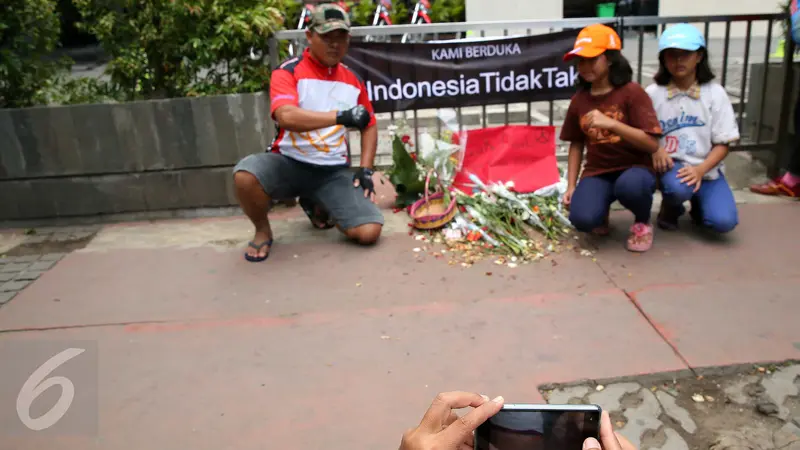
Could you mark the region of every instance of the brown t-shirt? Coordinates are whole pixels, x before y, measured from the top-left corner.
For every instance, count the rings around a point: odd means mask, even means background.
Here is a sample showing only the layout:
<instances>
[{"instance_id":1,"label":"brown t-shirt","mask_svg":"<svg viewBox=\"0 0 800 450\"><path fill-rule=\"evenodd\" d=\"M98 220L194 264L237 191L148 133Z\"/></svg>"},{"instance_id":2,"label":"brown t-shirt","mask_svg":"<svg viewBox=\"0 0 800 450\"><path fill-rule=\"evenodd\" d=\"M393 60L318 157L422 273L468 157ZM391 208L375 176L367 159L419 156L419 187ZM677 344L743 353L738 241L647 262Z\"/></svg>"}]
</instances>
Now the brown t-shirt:
<instances>
[{"instance_id":1,"label":"brown t-shirt","mask_svg":"<svg viewBox=\"0 0 800 450\"><path fill-rule=\"evenodd\" d=\"M584 116L595 109L616 120L659 137L662 132L651 98L641 86L633 81L617 88L606 94L594 96L587 90L580 90L572 97L560 135L562 141L585 143L586 153L584 169L580 178L623 170L633 167L642 167L654 171L651 154L636 148L611 131L586 127Z\"/></svg>"}]
</instances>

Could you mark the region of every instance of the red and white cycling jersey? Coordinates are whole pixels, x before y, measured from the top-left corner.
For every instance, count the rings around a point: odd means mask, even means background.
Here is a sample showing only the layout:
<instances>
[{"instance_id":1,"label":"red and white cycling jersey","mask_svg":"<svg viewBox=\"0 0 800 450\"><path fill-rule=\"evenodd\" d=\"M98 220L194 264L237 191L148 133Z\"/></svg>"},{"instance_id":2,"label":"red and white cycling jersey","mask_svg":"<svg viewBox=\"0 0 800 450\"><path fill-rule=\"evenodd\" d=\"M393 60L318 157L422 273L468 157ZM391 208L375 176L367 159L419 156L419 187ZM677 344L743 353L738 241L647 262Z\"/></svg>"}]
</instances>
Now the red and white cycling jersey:
<instances>
[{"instance_id":1,"label":"red and white cycling jersey","mask_svg":"<svg viewBox=\"0 0 800 450\"><path fill-rule=\"evenodd\" d=\"M301 56L290 59L281 64L272 74L270 86L271 112L273 119L276 110L283 105L293 105L306 110L324 112L347 110L361 104L370 112L371 119L368 127L376 124L373 108L363 81L350 69L341 63L334 67L328 67L317 62L306 48ZM347 131L341 124L331 127L302 133L279 129L271 150L300 161L317 165L349 165L348 152Z\"/></svg>"}]
</instances>

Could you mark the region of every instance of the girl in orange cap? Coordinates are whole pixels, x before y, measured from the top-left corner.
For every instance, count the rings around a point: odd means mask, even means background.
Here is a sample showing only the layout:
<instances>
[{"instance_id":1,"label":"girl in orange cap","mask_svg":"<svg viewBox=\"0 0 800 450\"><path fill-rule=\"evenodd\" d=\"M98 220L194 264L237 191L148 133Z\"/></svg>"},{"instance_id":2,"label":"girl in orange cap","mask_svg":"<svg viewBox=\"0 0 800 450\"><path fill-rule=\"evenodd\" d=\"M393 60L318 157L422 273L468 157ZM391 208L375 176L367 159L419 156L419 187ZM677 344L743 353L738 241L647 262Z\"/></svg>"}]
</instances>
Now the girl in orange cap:
<instances>
[{"instance_id":1,"label":"girl in orange cap","mask_svg":"<svg viewBox=\"0 0 800 450\"><path fill-rule=\"evenodd\" d=\"M559 139L570 142L568 176L568 188L563 201L570 209L569 219L578 230L603 235L608 234L608 217L611 205L616 199L635 216L627 243L628 250L638 252L650 250L653 240L653 228L651 224L651 209L657 182L651 156L659 149L661 128L649 96L641 86L633 82L631 66L621 53L621 40L614 30L600 23L584 28L577 37L573 50L567 53L563 59L578 58L579 86L578 91L571 100ZM583 172L579 172L584 158L584 149L586 157Z\"/></svg>"}]
</instances>

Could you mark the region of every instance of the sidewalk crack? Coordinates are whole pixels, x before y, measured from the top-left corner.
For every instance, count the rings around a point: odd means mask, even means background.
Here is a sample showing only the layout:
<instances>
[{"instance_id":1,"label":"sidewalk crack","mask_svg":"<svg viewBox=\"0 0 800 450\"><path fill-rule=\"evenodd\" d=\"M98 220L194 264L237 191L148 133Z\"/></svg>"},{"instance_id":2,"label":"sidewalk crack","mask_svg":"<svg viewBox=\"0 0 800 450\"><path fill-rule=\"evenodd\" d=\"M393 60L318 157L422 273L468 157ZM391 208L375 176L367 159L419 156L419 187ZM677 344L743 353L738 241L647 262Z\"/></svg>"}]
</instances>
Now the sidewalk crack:
<instances>
[{"instance_id":1,"label":"sidewalk crack","mask_svg":"<svg viewBox=\"0 0 800 450\"><path fill-rule=\"evenodd\" d=\"M636 298L636 294L623 289L621 290L637 310L650 325L651 327L672 350L673 352L696 377L698 374L690 364L688 360L683 356L677 347L667 338L654 321L643 309Z\"/></svg>"},{"instance_id":2,"label":"sidewalk crack","mask_svg":"<svg viewBox=\"0 0 800 450\"><path fill-rule=\"evenodd\" d=\"M627 290L618 284L602 265L599 261L595 261L596 266L600 269L612 285L626 296L633 306L638 312L647 322L650 326L658 335L664 343L665 343L670 347L677 358L696 376L698 375L694 368L690 364L688 360L682 355L677 346L673 344L661 330L655 322L642 308L636 297L636 293Z\"/></svg>"}]
</instances>

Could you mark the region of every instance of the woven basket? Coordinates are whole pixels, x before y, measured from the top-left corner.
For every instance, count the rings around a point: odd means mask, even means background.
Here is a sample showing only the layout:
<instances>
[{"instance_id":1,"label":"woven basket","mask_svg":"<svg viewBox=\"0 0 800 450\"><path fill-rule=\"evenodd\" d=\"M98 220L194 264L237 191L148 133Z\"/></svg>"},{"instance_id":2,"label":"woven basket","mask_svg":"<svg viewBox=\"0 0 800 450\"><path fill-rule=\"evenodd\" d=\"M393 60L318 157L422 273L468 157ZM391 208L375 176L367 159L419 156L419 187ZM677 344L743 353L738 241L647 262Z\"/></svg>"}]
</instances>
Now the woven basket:
<instances>
[{"instance_id":1,"label":"woven basket","mask_svg":"<svg viewBox=\"0 0 800 450\"><path fill-rule=\"evenodd\" d=\"M444 197L444 188L437 176L437 180L440 190L429 196L429 184L431 176L435 171L430 170L426 178L424 193L424 198L417 201L411 207L409 213L412 218L412 224L414 228L427 230L440 228L444 226L452 220L457 212L455 196L451 196L449 204L445 204Z\"/></svg>"}]
</instances>

